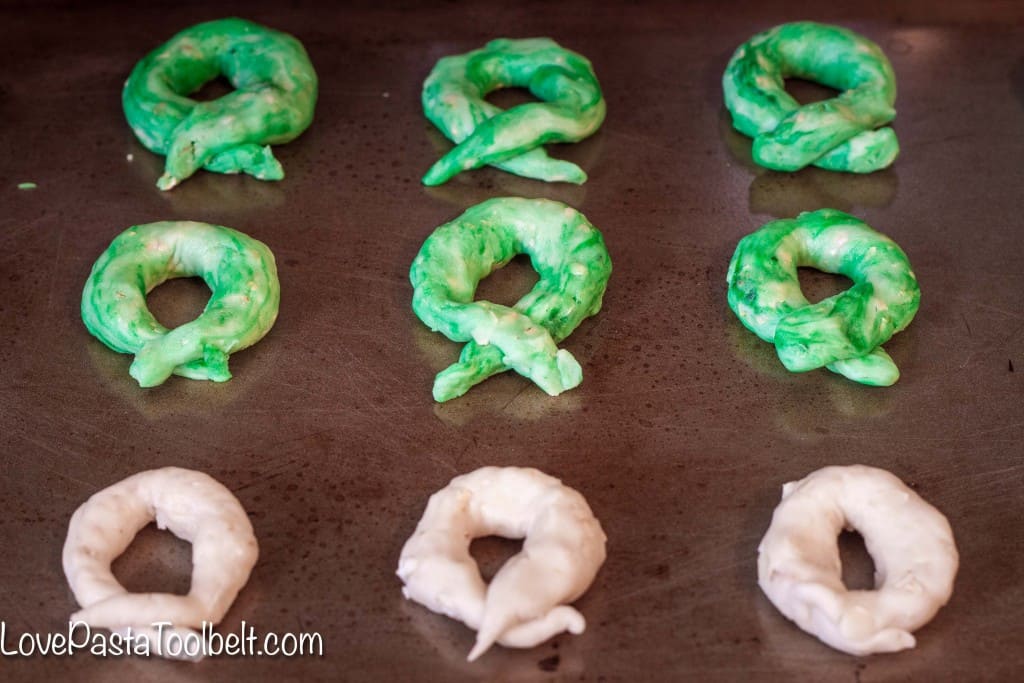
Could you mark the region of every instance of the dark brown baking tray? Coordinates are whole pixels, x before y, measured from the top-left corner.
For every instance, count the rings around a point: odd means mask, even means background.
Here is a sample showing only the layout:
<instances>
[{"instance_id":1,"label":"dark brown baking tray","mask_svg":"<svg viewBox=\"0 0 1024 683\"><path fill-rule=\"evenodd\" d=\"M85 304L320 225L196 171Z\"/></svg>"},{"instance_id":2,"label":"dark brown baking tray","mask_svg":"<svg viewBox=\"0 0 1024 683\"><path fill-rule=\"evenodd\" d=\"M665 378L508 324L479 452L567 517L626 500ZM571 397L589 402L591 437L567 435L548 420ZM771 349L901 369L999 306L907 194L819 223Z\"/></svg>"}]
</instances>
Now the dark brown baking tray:
<instances>
[{"instance_id":1,"label":"dark brown baking tray","mask_svg":"<svg viewBox=\"0 0 1024 683\"><path fill-rule=\"evenodd\" d=\"M1024 5L1012 2L816 3L558 3L318 4L254 1L243 3L3 3L0 8L0 436L4 463L0 480L0 616L10 634L61 631L75 605L60 568L61 548L71 512L92 493L138 470L172 464L206 470L230 487L251 512L262 558L221 628L320 632L323 658L213 658L196 665L126 658L0 657L2 680L689 680L1012 680L1024 669L1024 463L1024 249ZM456 357L459 347L428 331L411 313L407 268L425 236L466 207L494 195L550 196L580 208L604 233L615 267L603 310L564 343L584 365L583 386L553 400L516 375L497 376L445 406L430 400L432 375ZM887 467L950 517L963 559L954 596L909 652L858 659L831 650L778 615L756 587L756 549L784 483L824 465L858 463ZM485 464L533 465L584 492L609 535L609 559L580 605L589 629L528 651L494 650L472 666L464 662L473 634L460 625L403 600L393 569L429 495L455 475ZM131 224L174 218L204 220L238 228L268 243L277 255L283 291L280 319L267 339L231 359L235 378L224 386L173 378L163 387L141 391L126 374L130 358L112 353L87 334L78 315L80 290L93 261L116 234ZM904 375L891 389L862 388L825 371L788 375L768 347L743 330L725 304L725 270L736 240L770 219L824 206L852 211L897 240L910 256L924 291L922 307L911 327L886 345ZM293 33L304 42L322 79L314 127L277 153L289 177L277 184L201 173L169 194L153 187L163 162L135 142L120 113L120 86L136 60L182 27L225 15L241 15ZM824 172L770 173L750 165L749 142L729 130L718 79L733 48L761 28L804 18L843 23L880 43L898 73L901 155L892 169L863 178ZM551 36L592 59L608 100L608 121L593 138L554 152L581 163L591 176L584 186L547 185L488 170L470 172L437 189L423 189L418 178L448 146L419 112L420 83L435 60L501 36ZM136 590L188 589L189 546L148 529L114 568ZM153 294L153 307L168 322L182 322L202 308L205 288L188 280L167 285ZM530 284L529 267L514 263L481 293L508 301ZM866 562L846 543L852 582L870 580ZM491 567L514 545L486 541L477 547ZM819 295L836 284L818 277Z\"/></svg>"}]
</instances>

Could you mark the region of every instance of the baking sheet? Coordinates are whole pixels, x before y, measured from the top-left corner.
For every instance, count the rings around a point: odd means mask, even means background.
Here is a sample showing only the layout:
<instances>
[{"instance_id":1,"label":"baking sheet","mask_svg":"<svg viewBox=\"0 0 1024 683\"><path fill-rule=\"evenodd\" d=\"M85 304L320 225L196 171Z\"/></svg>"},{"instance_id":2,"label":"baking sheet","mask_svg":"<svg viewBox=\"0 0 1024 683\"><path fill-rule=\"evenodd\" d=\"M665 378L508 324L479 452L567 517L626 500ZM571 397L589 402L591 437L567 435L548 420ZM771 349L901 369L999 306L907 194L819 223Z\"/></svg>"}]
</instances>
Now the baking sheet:
<instances>
[{"instance_id":1,"label":"baking sheet","mask_svg":"<svg viewBox=\"0 0 1024 683\"><path fill-rule=\"evenodd\" d=\"M231 632L244 621L262 631L318 632L325 642L322 658L211 658L196 665L87 655L0 659L4 680L528 680L550 678L601 680L1009 680L1024 667L1024 495L1021 440L1024 435L1024 260L1020 209L1024 177L1024 27L1019 3L836 3L809 8L797 3L450 3L438 7L256 2L242 3L94 3L79 9L57 3L0 5L0 415L2 445L0 615L10 634L60 631L76 606L60 570L61 548L71 512L92 493L139 470L171 464L204 470L231 487L252 516L262 559L219 630ZM429 398L433 375L456 358L459 347L426 330L411 313L407 267L429 231L478 201L500 195L551 197L578 207L604 234L615 266L603 309L564 342L584 367L583 385L554 399L512 373L490 379L459 400L439 406ZM756 588L756 549L784 483L825 465L859 463L893 470L950 518L963 560L954 595L909 652L858 659L831 650L783 619ZM527 651L496 649L469 666L470 630L404 600L393 569L429 495L455 475L486 464L536 466L583 491L609 536L608 561L579 605L589 629ZM163 387L141 391L126 374L131 357L114 354L88 335L77 316L81 287L96 256L126 226L164 219L203 220L239 228L272 246L284 289L279 320L268 338L230 360L234 379L222 386L173 378ZM768 347L743 329L725 304L725 270L737 240L770 219L825 206L851 211L897 240L910 256L923 290L922 308L910 328L886 345L904 376L889 390L860 387L826 371L788 375ZM298 35L322 78L315 123L300 139L274 149L288 176L279 184L201 173L168 194L153 187L164 162L135 143L119 108L120 85L136 60L184 26L228 14L243 16ZM859 178L817 170L773 174L750 165L749 142L729 130L718 80L732 50L759 29L804 17L841 23L879 42L898 73L901 155L891 170ZM583 165L591 179L581 187L543 184L488 170L465 173L440 188L424 189L417 180L448 146L419 112L419 85L438 57L475 48L496 36L549 35L592 60L608 101L608 119L594 138L553 152ZM114 568L133 590L187 590L189 546L148 528ZM153 307L167 321L186 321L203 307L205 287L188 280L166 285L152 295ZM510 301L531 284L529 267L516 263L484 284L481 294ZM516 546L489 540L475 546L490 571ZM850 581L870 581L867 561L844 539ZM817 277L812 288L824 295L837 283Z\"/></svg>"}]
</instances>

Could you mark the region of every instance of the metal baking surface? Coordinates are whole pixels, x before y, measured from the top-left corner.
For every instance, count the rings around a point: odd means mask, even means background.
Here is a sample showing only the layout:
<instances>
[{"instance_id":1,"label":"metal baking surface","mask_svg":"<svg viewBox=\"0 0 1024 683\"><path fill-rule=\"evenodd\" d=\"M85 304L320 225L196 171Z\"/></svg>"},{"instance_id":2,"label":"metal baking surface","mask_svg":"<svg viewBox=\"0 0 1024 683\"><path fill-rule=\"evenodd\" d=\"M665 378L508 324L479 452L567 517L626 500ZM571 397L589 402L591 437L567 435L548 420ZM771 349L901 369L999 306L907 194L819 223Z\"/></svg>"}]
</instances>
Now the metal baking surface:
<instances>
[{"instance_id":1,"label":"metal baking surface","mask_svg":"<svg viewBox=\"0 0 1024 683\"><path fill-rule=\"evenodd\" d=\"M1012 2L906 3L880 11L865 3L819 3L812 18L844 24L881 44L898 75L900 157L892 169L861 178L815 170L773 174L750 165L749 141L730 131L718 82L733 49L760 29L808 16L781 3L489 3L424 9L258 2L228 4L95 4L87 10L17 2L0 8L0 288L0 437L3 446L0 611L10 648L19 634L61 632L76 605L61 572L61 549L71 512L94 492L137 471L170 464L204 470L229 486L251 514L262 556L219 631L320 632L323 658L210 658L198 664L88 655L0 659L3 680L534 680L1010 680L1024 668L1024 464L1024 304L1024 165L1024 8ZM553 197L580 209L604 234L615 265L604 308L564 343L584 365L583 385L555 399L513 373L495 377L444 406L430 400L432 378L460 349L421 325L411 312L408 265L430 230L481 200L498 195ZM857 659L831 650L784 619L756 588L756 550L784 484L826 464L866 463L892 470L949 517L963 560L952 600L904 653ZM536 466L583 492L609 535L608 561L578 606L589 622L585 635L560 637L528 652L496 648L472 666L464 661L474 635L461 625L404 600L393 570L430 494L455 475L486 464ZM113 353L86 333L78 313L81 288L93 262L114 236L129 225L164 219L195 219L232 226L268 243L277 256L283 292L279 321L267 338L231 359L234 380L222 385L175 379L142 391L127 374L130 357ZM853 212L898 241L910 256L923 290L923 305L911 326L886 345L904 374L892 389L868 389L825 371L789 375L766 345L742 328L725 303L725 269L738 239L772 218L827 206ZM280 184L201 173L167 194L153 187L164 162L135 142L120 111L120 87L135 61L181 28L227 14L240 15L295 34L304 42L322 79L315 124L295 142L275 148L288 176ZM439 56L470 50L499 35L549 35L592 60L608 100L608 120L592 139L553 151L584 166L591 179L581 187L543 184L490 170L468 172L433 190L418 179L449 146L421 115L421 82ZM190 546L149 528L114 566L118 576L134 590L187 590ZM165 321L178 324L201 311L206 289L186 280L155 291L152 306ZM516 262L483 286L482 294L509 302L531 284L529 266ZM870 585L870 563L844 538L850 583ZM475 546L490 572L515 545L487 540ZM823 296L839 284L819 276L808 287Z\"/></svg>"}]
</instances>

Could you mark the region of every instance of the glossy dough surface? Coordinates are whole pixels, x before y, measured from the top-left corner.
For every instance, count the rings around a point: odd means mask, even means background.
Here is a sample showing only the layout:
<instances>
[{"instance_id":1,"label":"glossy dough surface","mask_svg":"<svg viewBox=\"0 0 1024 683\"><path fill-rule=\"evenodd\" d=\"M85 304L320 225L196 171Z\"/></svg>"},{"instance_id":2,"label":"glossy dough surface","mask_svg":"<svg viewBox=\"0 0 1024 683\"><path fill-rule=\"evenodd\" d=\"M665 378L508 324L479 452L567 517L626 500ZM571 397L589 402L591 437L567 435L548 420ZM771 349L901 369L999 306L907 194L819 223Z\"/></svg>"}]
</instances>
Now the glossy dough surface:
<instances>
[{"instance_id":1,"label":"glossy dough surface","mask_svg":"<svg viewBox=\"0 0 1024 683\"><path fill-rule=\"evenodd\" d=\"M155 153L166 155L165 172L156 185L167 191L202 168L219 173L246 173L262 180L281 180L285 173L268 145L288 142L302 133L311 124L318 91L317 76L302 44L292 36L245 20L229 18L198 24L179 33L143 58L134 68L124 86L121 100L128 123L142 144ZM233 85L235 91L211 101L197 101L188 96L221 74Z\"/></svg>"},{"instance_id":2,"label":"glossy dough surface","mask_svg":"<svg viewBox=\"0 0 1024 683\"><path fill-rule=\"evenodd\" d=\"M228 355L258 342L270 329L276 320L280 299L280 289L274 257L266 245L231 228L190 221L172 221L133 226L118 236L96 262L83 290L81 310L83 321L91 333L116 352L136 354L129 372L144 388L161 384L172 374L220 382L230 379ZM213 293L203 313L195 320L170 331L158 322L146 306L146 294L169 278L201 276Z\"/></svg>"},{"instance_id":3,"label":"glossy dough surface","mask_svg":"<svg viewBox=\"0 0 1024 683\"><path fill-rule=\"evenodd\" d=\"M723 75L725 102L737 130L754 139L752 155L756 163L775 170L792 171L811 165L835 171L869 173L891 165L899 151L896 135L888 125L895 117L896 84L894 72L888 59L875 43L844 28L811 22L798 22L778 26L756 35L736 50ZM840 91L838 97L801 106L785 89L785 79L792 77L813 81Z\"/></svg>"},{"instance_id":4,"label":"glossy dough surface","mask_svg":"<svg viewBox=\"0 0 1024 683\"><path fill-rule=\"evenodd\" d=\"M203 622L219 623L248 579L258 557L258 547L249 518L232 492L205 473L173 467L140 472L97 493L79 507L71 518L63 553L63 569L81 610L71 616L71 620L123 633L128 628L151 639L153 652L166 652L165 642L157 649L158 630L151 625L164 621L174 625L163 633L187 634L201 628ZM193 569L189 594L129 593L111 573L110 564L128 548L137 533L154 520L157 526L192 544Z\"/></svg>"},{"instance_id":5,"label":"glossy dough surface","mask_svg":"<svg viewBox=\"0 0 1024 683\"><path fill-rule=\"evenodd\" d=\"M854 655L899 651L916 645L912 632L927 623L951 597L959 559L951 529L945 517L892 474L882 469L859 466L826 467L783 487L782 500L774 512L770 526L759 547L758 583L773 604L790 620L832 647ZM842 582L837 537L844 528L859 531L875 565L875 590L848 591Z\"/></svg>"},{"instance_id":6,"label":"glossy dough surface","mask_svg":"<svg viewBox=\"0 0 1024 683\"><path fill-rule=\"evenodd\" d=\"M452 221L436 229L423 245L411 267L410 278L414 289L413 310L425 324L454 341L467 342L458 362L436 376L433 393L437 402L458 397L489 376L510 369L529 378L551 396L579 385L583 371L573 355L555 345L567 337L584 319L599 312L612 265L601 235L580 212L558 202L543 199L495 198L474 206ZM485 301L473 301L478 282L522 252L529 255L540 281L512 308Z\"/></svg>"},{"instance_id":7,"label":"glossy dough surface","mask_svg":"<svg viewBox=\"0 0 1024 683\"><path fill-rule=\"evenodd\" d=\"M728 303L744 325L764 340L774 344L781 362L791 371L803 372L824 366L857 382L878 386L889 386L899 378L899 370L881 345L910 324L920 305L920 289L905 252L893 241L853 216L829 208L769 223L740 241L727 270ZM852 288L811 305L800 289L797 267L807 266L853 279Z\"/></svg>"},{"instance_id":8,"label":"glossy dough surface","mask_svg":"<svg viewBox=\"0 0 1024 683\"><path fill-rule=\"evenodd\" d=\"M589 61L581 55L563 48L549 38L492 40L485 47L465 54L445 57L438 61L423 85L422 100L425 116L457 145L436 163L422 179L425 185L439 185L461 172L488 164L517 175L553 182L583 183L588 176L574 163L550 158L542 146L550 142L576 142L594 133L605 119L606 106L597 78ZM483 99L489 92L506 87L524 87L543 102L521 104L505 111Z\"/></svg>"},{"instance_id":9,"label":"glossy dough surface","mask_svg":"<svg viewBox=\"0 0 1024 683\"><path fill-rule=\"evenodd\" d=\"M604 532L582 495L550 476L532 468L485 467L453 479L448 486L432 495L417 528L402 549L397 575L403 580L405 597L462 622L479 633L468 660L473 661L496 642L509 647L530 648L561 632L582 633L586 622L578 611L567 605L588 590L606 556ZM488 586L484 583L469 550L471 539L491 535L524 540L522 550L503 565Z\"/></svg>"}]
</instances>

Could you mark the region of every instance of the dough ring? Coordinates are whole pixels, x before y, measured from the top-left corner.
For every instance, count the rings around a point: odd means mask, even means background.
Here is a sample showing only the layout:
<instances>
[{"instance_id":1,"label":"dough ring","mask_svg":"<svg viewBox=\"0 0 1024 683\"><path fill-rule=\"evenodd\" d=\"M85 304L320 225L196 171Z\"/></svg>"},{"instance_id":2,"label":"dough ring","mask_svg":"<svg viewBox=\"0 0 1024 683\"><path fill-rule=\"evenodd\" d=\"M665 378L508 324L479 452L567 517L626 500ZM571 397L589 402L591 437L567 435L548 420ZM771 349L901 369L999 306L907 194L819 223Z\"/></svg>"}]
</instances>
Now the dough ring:
<instances>
[{"instance_id":1,"label":"dough ring","mask_svg":"<svg viewBox=\"0 0 1024 683\"><path fill-rule=\"evenodd\" d=\"M887 387L898 380L899 370L881 345L909 325L920 305L920 289L905 253L893 241L852 216L829 208L769 223L740 241L730 263L727 277L729 305L746 327L776 347L779 358L789 371L803 372L824 366L858 383ZM797 267L810 266L829 273L840 273L855 282L850 289L811 305L800 290Z\"/></svg>"},{"instance_id":2,"label":"dough ring","mask_svg":"<svg viewBox=\"0 0 1024 683\"><path fill-rule=\"evenodd\" d=\"M219 623L246 582L258 558L258 547L249 518L232 492L205 473L173 467L140 472L97 493L79 507L71 518L63 553L63 569L80 609L70 619L125 634L129 630L149 638L154 653L168 655L166 642L169 635L190 636L206 622ZM128 593L111 572L110 563L124 552L139 531L151 522L192 543L193 568L189 595ZM159 643L159 630L152 625L169 621L172 626L163 629L164 641Z\"/></svg>"},{"instance_id":3,"label":"dough ring","mask_svg":"<svg viewBox=\"0 0 1024 683\"><path fill-rule=\"evenodd\" d=\"M555 345L567 337L584 319L599 312L612 264L600 233L578 211L558 202L543 199L497 198L470 208L456 219L440 227L426 240L411 267L410 278L414 288L413 309L417 316L434 331L440 331L451 340L467 342L458 362L437 375L432 394L439 403L463 395L468 389L492 375L511 369L533 381L551 396L579 385L583 375L579 364L569 352ZM540 277L535 287L511 308L484 301L472 301L477 285L482 279L520 253L527 253Z\"/></svg>"},{"instance_id":4,"label":"dough ring","mask_svg":"<svg viewBox=\"0 0 1024 683\"><path fill-rule=\"evenodd\" d=\"M122 102L127 121L142 144L152 152L167 156L165 172L156 185L167 191L202 168L219 173L246 173L263 180L281 180L285 173L268 145L287 142L299 136L311 124L318 91L317 76L302 45L292 36L242 19L228 18L199 24L184 30L142 59L135 67L123 87ZM236 90L213 101L200 102L187 97L221 74Z\"/></svg>"},{"instance_id":5,"label":"dough ring","mask_svg":"<svg viewBox=\"0 0 1024 683\"><path fill-rule=\"evenodd\" d=\"M507 647L530 648L566 630L577 635L585 630L585 618L569 605L589 588L606 556L604 532L582 495L550 476L532 468L485 467L453 479L448 486L432 495L418 527L402 548L397 574L404 583L403 596L478 630L476 642L467 659L472 662L497 642ZM521 552L508 560L486 586L469 551L471 539L491 535L524 540Z\"/></svg>"},{"instance_id":6,"label":"dough ring","mask_svg":"<svg viewBox=\"0 0 1024 683\"><path fill-rule=\"evenodd\" d=\"M129 372L144 388L162 384L171 374L220 382L230 379L228 355L257 343L270 329L276 320L280 299L280 290L274 258L267 245L229 228L191 221L172 221L133 226L118 236L96 262L83 290L81 312L85 324L91 333L116 352L136 354ZM195 320L170 331L159 323L146 306L147 293L170 278L201 276L213 293L203 313Z\"/></svg>"},{"instance_id":7,"label":"dough ring","mask_svg":"<svg viewBox=\"0 0 1024 683\"><path fill-rule=\"evenodd\" d=\"M859 465L847 467L825 467L799 481L784 484L782 498L759 548L758 583L768 598L785 616L829 646L854 655L899 651L916 646L912 632L927 623L950 598L958 565L958 554L950 526L944 516L888 471ZM842 582L837 537L844 528L859 531L875 565L875 590L848 591Z\"/></svg>"},{"instance_id":8,"label":"dough ring","mask_svg":"<svg viewBox=\"0 0 1024 683\"><path fill-rule=\"evenodd\" d=\"M792 171L814 165L828 170L867 173L885 168L892 164L899 151L896 135L890 127L883 127L895 118L896 89L894 72L888 59L876 44L844 28L810 22L799 22L781 25L756 35L736 50L723 75L725 102L737 130L754 139L752 154L755 162L770 169ZM795 77L817 82L843 92L835 98L802 106L785 91L784 78Z\"/></svg>"},{"instance_id":9,"label":"dough ring","mask_svg":"<svg viewBox=\"0 0 1024 683\"><path fill-rule=\"evenodd\" d=\"M593 134L600 126L606 114L606 104L590 62L581 55L565 49L549 38L492 40L483 48L462 55L443 57L424 81L422 100L425 116L458 146L436 162L423 178L423 184L430 186L442 184L462 171L489 165L520 176L553 182L583 183L588 177L575 163L549 158L542 145L551 142L576 142ZM504 111L483 99L489 92L506 87L524 87L543 102L524 103Z\"/></svg>"}]
</instances>

